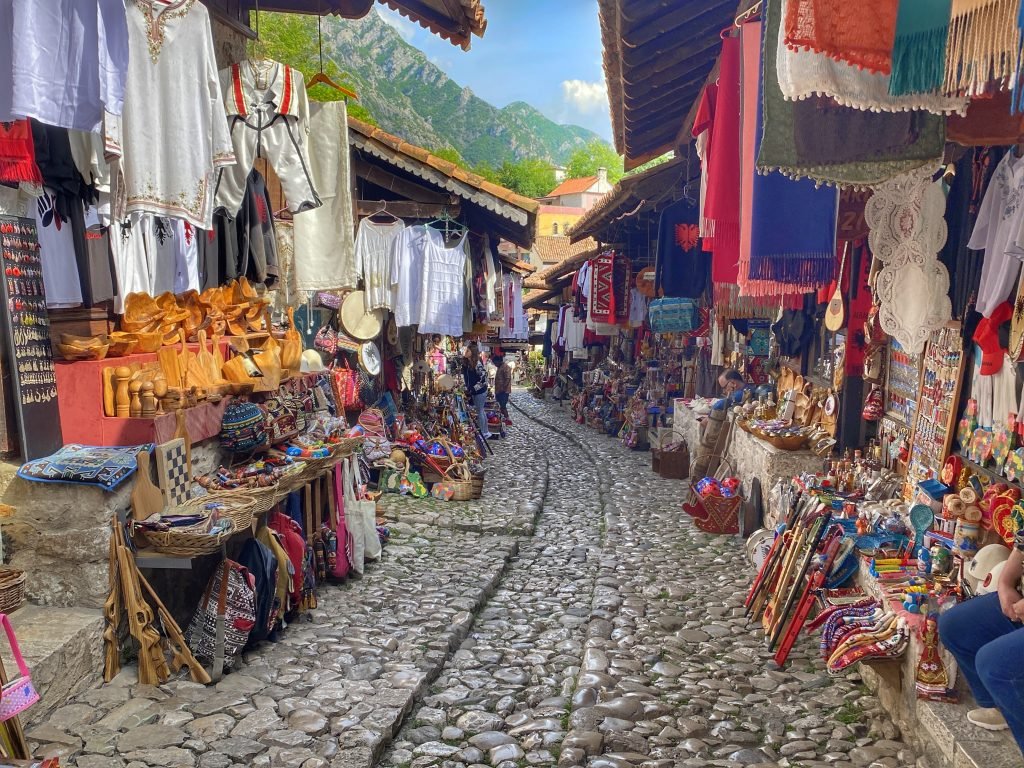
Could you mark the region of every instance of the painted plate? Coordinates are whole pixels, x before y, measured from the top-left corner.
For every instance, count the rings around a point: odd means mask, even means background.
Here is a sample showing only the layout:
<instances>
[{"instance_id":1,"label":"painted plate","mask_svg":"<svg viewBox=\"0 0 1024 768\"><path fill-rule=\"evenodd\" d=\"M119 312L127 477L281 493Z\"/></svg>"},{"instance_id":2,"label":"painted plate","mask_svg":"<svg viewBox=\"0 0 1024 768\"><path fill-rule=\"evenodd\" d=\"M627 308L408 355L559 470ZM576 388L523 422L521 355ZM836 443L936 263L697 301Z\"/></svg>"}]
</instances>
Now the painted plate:
<instances>
[{"instance_id":1,"label":"painted plate","mask_svg":"<svg viewBox=\"0 0 1024 768\"><path fill-rule=\"evenodd\" d=\"M1005 543L1012 547L1015 533L1015 527L1013 523L1013 511L1014 505L1012 501L1005 497L998 497L993 501L992 510L992 527Z\"/></svg>"}]
</instances>

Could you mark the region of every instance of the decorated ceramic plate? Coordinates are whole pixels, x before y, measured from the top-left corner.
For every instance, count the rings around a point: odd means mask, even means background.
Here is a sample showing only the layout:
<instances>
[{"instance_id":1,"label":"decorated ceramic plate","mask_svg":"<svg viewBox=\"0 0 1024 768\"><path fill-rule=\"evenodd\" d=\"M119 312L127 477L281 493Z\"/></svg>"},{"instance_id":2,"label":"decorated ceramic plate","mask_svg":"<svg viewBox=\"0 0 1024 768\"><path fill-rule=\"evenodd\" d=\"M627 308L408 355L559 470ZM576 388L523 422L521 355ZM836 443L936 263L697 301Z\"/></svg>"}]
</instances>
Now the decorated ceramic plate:
<instances>
[{"instance_id":1,"label":"decorated ceramic plate","mask_svg":"<svg viewBox=\"0 0 1024 768\"><path fill-rule=\"evenodd\" d=\"M1012 433L1007 429L1000 429L995 431L993 435L991 452L995 463L997 472L1002 472L1002 469L1010 453L1012 444Z\"/></svg>"},{"instance_id":2,"label":"decorated ceramic plate","mask_svg":"<svg viewBox=\"0 0 1024 768\"><path fill-rule=\"evenodd\" d=\"M969 451L972 436L974 431L974 425L971 419L964 417L959 422L957 432L957 439L962 451Z\"/></svg>"},{"instance_id":3,"label":"decorated ceramic plate","mask_svg":"<svg viewBox=\"0 0 1024 768\"><path fill-rule=\"evenodd\" d=\"M1014 505L1012 501L1005 497L998 497L994 501L992 507L992 527L1004 542L1012 547L1015 531L1015 527L1013 524L1013 511Z\"/></svg>"},{"instance_id":4,"label":"decorated ceramic plate","mask_svg":"<svg viewBox=\"0 0 1024 768\"><path fill-rule=\"evenodd\" d=\"M774 539L774 531L764 531L762 536L757 533L753 535L758 537L751 551L751 560L756 570L760 570L772 546Z\"/></svg>"},{"instance_id":5,"label":"decorated ceramic plate","mask_svg":"<svg viewBox=\"0 0 1024 768\"><path fill-rule=\"evenodd\" d=\"M1016 448L1009 456L1004 467L1004 476L1013 483L1019 480L1024 480L1024 448Z\"/></svg>"}]
</instances>

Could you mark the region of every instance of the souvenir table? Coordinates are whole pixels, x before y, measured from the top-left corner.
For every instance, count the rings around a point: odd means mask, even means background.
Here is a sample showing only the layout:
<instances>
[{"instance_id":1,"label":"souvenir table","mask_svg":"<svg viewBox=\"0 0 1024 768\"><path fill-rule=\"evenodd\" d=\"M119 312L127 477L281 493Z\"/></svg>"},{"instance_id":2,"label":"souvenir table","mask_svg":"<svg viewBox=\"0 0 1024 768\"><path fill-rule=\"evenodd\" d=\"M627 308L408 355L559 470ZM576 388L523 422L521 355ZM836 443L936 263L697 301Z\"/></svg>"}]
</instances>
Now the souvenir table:
<instances>
[{"instance_id":1,"label":"souvenir table","mask_svg":"<svg viewBox=\"0 0 1024 768\"><path fill-rule=\"evenodd\" d=\"M807 472L814 472L821 468L823 459L807 449L792 451L780 449L757 437L739 428L734 425L726 457L733 465L740 480L744 498L749 498L751 491L751 481L755 478L759 479L764 493L780 477L790 477ZM765 525L774 524L778 518L780 512L769 503L766 513Z\"/></svg>"}]
</instances>

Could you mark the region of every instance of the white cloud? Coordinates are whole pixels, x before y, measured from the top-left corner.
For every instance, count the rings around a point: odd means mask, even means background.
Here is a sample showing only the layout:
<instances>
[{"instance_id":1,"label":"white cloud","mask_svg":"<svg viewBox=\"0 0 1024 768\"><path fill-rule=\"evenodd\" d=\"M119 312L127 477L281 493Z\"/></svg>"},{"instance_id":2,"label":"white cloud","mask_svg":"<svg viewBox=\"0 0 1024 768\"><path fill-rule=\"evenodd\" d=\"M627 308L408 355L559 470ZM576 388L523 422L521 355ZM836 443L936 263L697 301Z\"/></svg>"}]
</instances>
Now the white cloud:
<instances>
[{"instance_id":1,"label":"white cloud","mask_svg":"<svg viewBox=\"0 0 1024 768\"><path fill-rule=\"evenodd\" d=\"M387 24L395 29L406 42L412 42L418 28L415 23L399 15L397 12L377 6L376 10L380 18Z\"/></svg>"},{"instance_id":2,"label":"white cloud","mask_svg":"<svg viewBox=\"0 0 1024 768\"><path fill-rule=\"evenodd\" d=\"M590 82L577 79L563 81L561 85L564 100L582 114L591 114L607 110L608 102L607 90L604 81Z\"/></svg>"}]
</instances>

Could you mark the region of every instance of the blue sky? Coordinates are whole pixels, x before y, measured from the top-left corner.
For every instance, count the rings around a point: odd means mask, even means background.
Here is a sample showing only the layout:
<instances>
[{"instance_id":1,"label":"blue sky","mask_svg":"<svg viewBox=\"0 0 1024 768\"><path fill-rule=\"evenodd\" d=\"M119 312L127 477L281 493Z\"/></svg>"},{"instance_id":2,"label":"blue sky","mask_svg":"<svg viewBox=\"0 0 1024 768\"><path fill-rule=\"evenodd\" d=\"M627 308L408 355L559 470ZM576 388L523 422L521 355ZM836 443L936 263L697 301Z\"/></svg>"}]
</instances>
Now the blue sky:
<instances>
[{"instance_id":1,"label":"blue sky","mask_svg":"<svg viewBox=\"0 0 1024 768\"><path fill-rule=\"evenodd\" d=\"M514 101L526 101L556 122L582 125L610 141L611 133L606 90L603 76L597 0L483 0L488 23L484 38L473 38L470 52L463 51L381 5L376 6L380 15L454 80L496 106L503 107Z\"/></svg>"}]
</instances>

